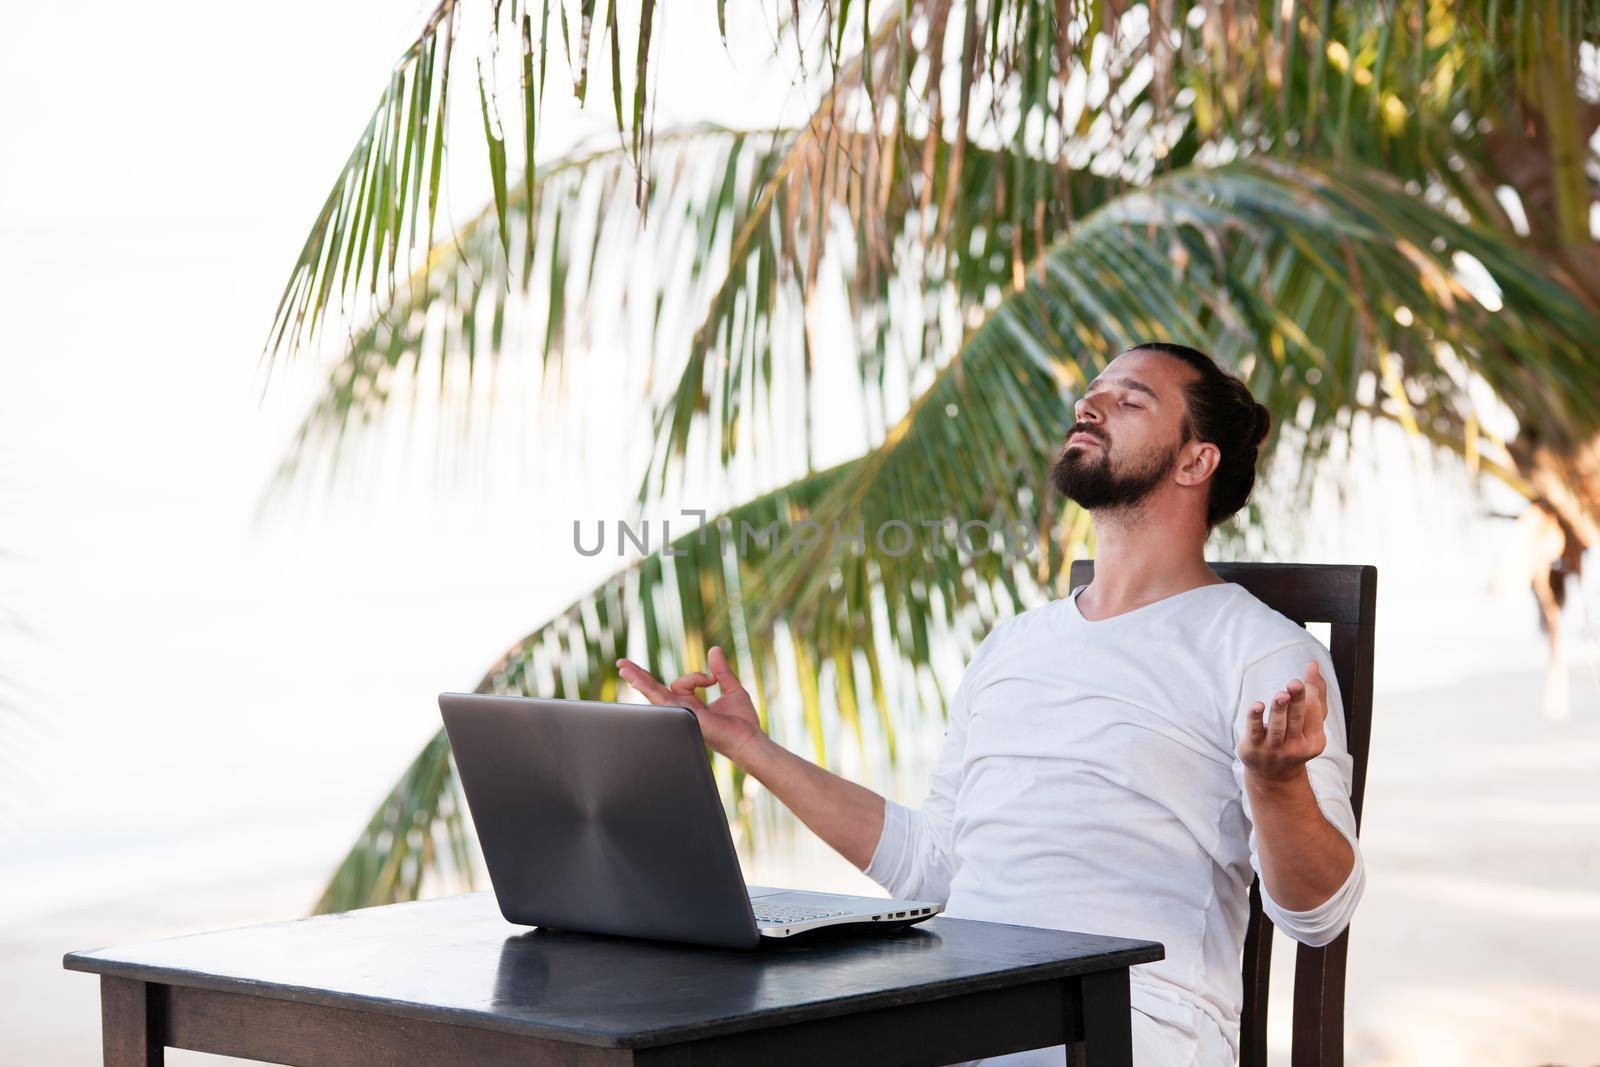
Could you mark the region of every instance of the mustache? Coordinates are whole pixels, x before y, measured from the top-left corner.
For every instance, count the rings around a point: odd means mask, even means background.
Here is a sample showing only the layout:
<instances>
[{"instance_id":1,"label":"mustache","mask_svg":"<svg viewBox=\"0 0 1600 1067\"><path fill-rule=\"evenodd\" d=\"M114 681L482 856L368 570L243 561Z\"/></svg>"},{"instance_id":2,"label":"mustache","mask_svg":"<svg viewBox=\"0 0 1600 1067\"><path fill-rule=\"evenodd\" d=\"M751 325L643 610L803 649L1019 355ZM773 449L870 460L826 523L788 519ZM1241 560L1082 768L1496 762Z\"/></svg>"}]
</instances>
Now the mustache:
<instances>
[{"instance_id":1,"label":"mustache","mask_svg":"<svg viewBox=\"0 0 1600 1067\"><path fill-rule=\"evenodd\" d=\"M1100 441L1103 445L1108 445L1109 443L1103 432L1090 426L1083 424L1074 424L1069 430L1064 440L1064 444L1071 439L1073 435L1080 432L1095 438Z\"/></svg>"}]
</instances>

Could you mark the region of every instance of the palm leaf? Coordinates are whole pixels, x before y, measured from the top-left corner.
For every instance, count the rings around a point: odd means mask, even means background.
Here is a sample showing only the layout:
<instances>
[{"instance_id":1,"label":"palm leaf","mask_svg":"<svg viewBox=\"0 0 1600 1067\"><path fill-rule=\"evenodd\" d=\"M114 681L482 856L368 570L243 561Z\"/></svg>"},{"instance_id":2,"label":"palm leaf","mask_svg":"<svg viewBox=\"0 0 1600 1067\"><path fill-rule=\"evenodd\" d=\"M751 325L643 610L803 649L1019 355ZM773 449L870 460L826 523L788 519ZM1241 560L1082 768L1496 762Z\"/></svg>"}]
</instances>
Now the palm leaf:
<instances>
[{"instance_id":1,"label":"palm leaf","mask_svg":"<svg viewBox=\"0 0 1600 1067\"><path fill-rule=\"evenodd\" d=\"M337 307L349 310L364 288L370 306L382 307L391 300L397 273L406 274L415 253L433 249L436 215L447 165L451 67L462 6L457 0L440 0L424 20L421 31L396 62L369 121L339 171L292 268L269 329L265 352L268 359L293 353L313 340L329 312ZM534 38L534 0L495 0L477 8L488 20L488 56L474 56L490 184L503 253L509 254L509 140L499 117L500 100L491 76L499 52L509 40L517 46L522 90L513 98L519 119L512 127L522 139L520 158L530 163L535 158L538 118L549 54L550 0L538 0L539 33ZM636 111L644 115L646 66L654 18L654 4L645 0L637 18ZM621 41L615 2L608 9L607 33L612 47L612 89L619 128L626 70L616 61ZM593 0L583 0L575 94L582 102L586 89ZM648 137L635 136L631 164L641 168ZM561 4L561 25L566 30L566 6Z\"/></svg>"},{"instance_id":2,"label":"palm leaf","mask_svg":"<svg viewBox=\"0 0 1600 1067\"><path fill-rule=\"evenodd\" d=\"M1046 459L1069 419L1068 390L1122 347L1154 332L1189 337L1232 359L1281 418L1298 410L1307 394L1307 363L1339 382L1354 382L1373 341L1343 264L1317 254L1317 247L1350 244L1365 281L1379 280L1391 299L1417 302L1422 319L1387 342L1448 340L1468 357L1499 343L1545 359L1525 372L1532 379L1572 373L1572 350L1550 343L1551 327L1568 328L1576 339L1592 326L1570 296L1536 285L1528 264L1497 249L1491 236L1435 219L1399 217L1412 209L1403 193L1370 180L1341 183L1304 170L1255 163L1184 173L1112 202L1077 226L973 336L881 446L862 458L745 505L702 531L677 539L671 555L653 554L570 607L508 653L480 684L479 690L614 699L613 660L626 651L671 676L701 662L713 642L734 648L764 707L786 687L798 703L793 736L776 735L828 762L830 724L817 683L820 664L844 726L861 737L860 694L869 691L886 739L893 736L880 665L895 662L931 679L938 633L962 634L1047 596L1068 554L1061 549L1063 517L1043 479ZM445 744L437 737L393 790L335 876L320 906L335 909L416 894L424 870L468 855ZM1401 247L1415 228L1451 234L1445 252L1466 251L1491 266L1506 305L1494 316L1472 312L1465 292L1448 314L1425 301L1450 261L1442 251L1431 261ZM837 538L808 551L781 530L805 522L863 528L862 554L842 561L831 557ZM962 551L958 523L976 519L1003 537L1019 522L1034 552ZM946 523L941 539L905 553L877 536L894 521L917 532L925 521ZM755 810L745 806L737 772L723 771L731 819L753 841ZM1303 430L1335 430L1338 402ZM1304 309L1317 328L1296 328L1281 306ZM778 533L770 544L738 538L745 528ZM1544 331L1542 347L1528 342L1529 318ZM1567 417L1593 417L1579 396ZM1450 367L1432 367L1444 396ZM1419 362L1407 377L1419 381L1430 368ZM1302 374L1283 372L1292 353Z\"/></svg>"},{"instance_id":3,"label":"palm leaf","mask_svg":"<svg viewBox=\"0 0 1600 1067\"><path fill-rule=\"evenodd\" d=\"M321 316L337 298L352 296L363 284L374 296L384 276L391 278L415 239L415 223L424 205L428 221L423 247L431 245L444 150L448 99L448 76L457 6L455 0L442 0L428 16L419 35L398 60L369 121L339 173L298 256L275 313L267 345L268 352L292 351L315 333Z\"/></svg>"},{"instance_id":4,"label":"palm leaf","mask_svg":"<svg viewBox=\"0 0 1600 1067\"><path fill-rule=\"evenodd\" d=\"M477 691L613 701L619 697L615 660L625 654L669 679L703 662L713 643L728 649L737 670L756 695L765 728L781 743L809 750L818 763L839 765L841 743L826 707L848 709L848 738L867 756L869 726L881 760L892 761L895 732L891 706L909 706L913 722L945 707L935 668L965 657L994 619L1019 607L998 581L981 603L949 616L947 625L929 625L927 604L914 614L838 611L825 618L782 620L763 633L746 624L757 606L748 593L751 576L772 555L793 551L800 527L818 499L850 471L849 464L829 469L739 506L643 558L560 612L507 652L482 679ZM447 740L442 732L433 738L390 791L332 877L316 908L329 912L416 897L427 875L468 888L473 884L472 841L464 822ZM717 758L716 768L731 824L748 845L782 816L769 804L755 804L746 795L743 772Z\"/></svg>"},{"instance_id":5,"label":"palm leaf","mask_svg":"<svg viewBox=\"0 0 1600 1067\"><path fill-rule=\"evenodd\" d=\"M1068 392L1140 338L1175 338L1199 345L1238 368L1281 425L1288 422L1303 473L1336 435L1347 434L1363 375L1403 380L1384 412L1412 425L1436 411L1472 411L1464 367L1489 383L1512 408L1580 441L1600 427L1600 397L1588 353L1600 339L1600 321L1499 235L1418 207L1403 189L1375 174L1341 176L1263 160L1210 168L1192 167L1117 198L1073 228L1027 275L1027 283L991 314L880 445L819 501L814 518L824 526L849 521L875 531L888 523L985 522L1041 531L1042 472L1072 420ZM985 556L947 567L919 556L893 556L870 538L861 557L847 563L888 599L892 610L910 610L904 591L932 584L945 604L963 606L967 574L984 572ZM761 574L757 631L769 624L779 605L787 618L832 610L838 577L821 546L801 555L773 558ZM1456 256L1472 256L1495 286L1487 308L1457 278Z\"/></svg>"},{"instance_id":6,"label":"palm leaf","mask_svg":"<svg viewBox=\"0 0 1600 1067\"><path fill-rule=\"evenodd\" d=\"M1523 424L1569 444L1595 432L1595 294L1570 242L1539 258L1497 201L1508 116L1570 105L1575 50L1552 47L1540 7L1440 5L1082 5L1071 9L1025 0L991 5L907 4L846 64L838 59L849 4L823 11L824 58L841 82L805 129L778 138L723 191L684 197L670 179L649 208L698 203L713 239L677 309L701 304L657 412L654 485L691 463L695 427L709 427L705 455L723 468L760 437L741 427L809 412L813 340L802 330L781 332L784 306L816 307L830 235L841 234L862 388L871 389L903 346L902 382L934 364L933 383L871 439L863 457L789 486L790 519L867 528L862 554L838 561L821 548L727 560L651 557L535 633L485 680L485 687L582 695L604 691L608 649L640 643L665 674L695 662L716 634L794 710L789 740L828 758L835 732L865 730L863 692L882 719L892 702L882 676L909 664L927 686L939 639L1047 594L1062 565L1061 542L1082 535L1051 500L1041 470L1066 424L1069 392L1119 348L1145 335L1190 340L1235 366L1276 415L1278 456L1298 460L1303 482L1358 412L1394 419L1436 443L1472 454L1478 421L1470 380L1486 381ZM537 205L559 202L508 185L503 207L468 229L463 255L432 249L423 284L405 289L336 374L316 434L380 412L400 366L430 343L453 359L501 349L507 302L462 285L464 276L528 288L538 240L557 243L541 285L556 323L572 278L594 260L559 252L560 235L588 210L572 207L547 227ZM405 837L419 860L444 819L448 756L435 743L369 827L340 900L381 899L384 841ZM1046 546L1042 558L894 556L872 536L884 523L946 520L949 516L1028 526ZM897 284L983 320L970 338L886 313ZM725 797L747 833L756 814L723 766ZM433 302L456 318L430 342L415 311ZM1096 84L1075 112L1067 106L1073 78ZM1555 203L1549 233L1567 232L1571 211ZM573 341L548 325L544 352ZM508 274L478 269L498 252ZM1540 202L1526 204L1538 238ZM1594 35L1587 11L1571 23ZM1565 156L1555 180L1572 181Z\"/></svg>"},{"instance_id":7,"label":"palm leaf","mask_svg":"<svg viewBox=\"0 0 1600 1067\"><path fill-rule=\"evenodd\" d=\"M854 259L851 269L835 277L858 325L858 371L880 402L876 422L892 418L888 398L949 352L958 337L947 335L930 300L927 315L887 314L895 294L953 289L964 309L990 302L1071 218L1100 204L1120 185L1089 170L1060 167L1069 140L1047 155L1040 139L1021 135L991 148L978 140L1001 120L971 103L977 68L1044 70L1009 44L963 58L961 41L937 29L920 50L905 26L949 10L948 2L891 7L858 54L842 65L809 121L793 130L727 135L715 188L684 161L697 131L675 131L660 139L676 157L636 172L640 217L667 220L649 244L662 251L657 284L631 298L664 320L700 316L691 333L650 328L656 345L645 375L674 381L657 407L656 438L639 495L662 490L670 469L681 471L696 423L710 421L717 461L726 464L741 448L741 429L784 422L791 405L805 424L812 422L809 390L784 388L773 376L778 367L813 364L815 340L808 331L795 338L798 351L778 350L771 325L791 313L808 322L827 291L818 272L835 245ZM354 338L290 454L286 476L310 453L336 457L347 426L370 419L398 391L426 347L451 360L497 356L507 330L482 338L466 326L523 318L522 346L550 356L587 340L564 313L586 307L597 268L570 270L580 250L562 244L561 220L575 211L604 220L592 250L631 259L639 251L636 219L611 211L626 153L584 153L549 165L519 188L503 188L507 149L486 94L482 99L491 163L492 205L459 234L429 251L427 261ZM950 116L941 79L947 63L963 65L954 109L961 123L953 141L912 131L914 123L941 132ZM885 86L908 70L917 72L907 105L883 114L868 86ZM1043 23L1026 33L1036 49L1066 41ZM524 41L524 91L538 70ZM906 361L892 387L883 379L897 357ZM600 191L580 188L586 170ZM1174 158L1187 158L1193 144L1174 149ZM752 149L762 135L772 144Z\"/></svg>"},{"instance_id":8,"label":"palm leaf","mask_svg":"<svg viewBox=\"0 0 1600 1067\"><path fill-rule=\"evenodd\" d=\"M454 878L459 888L474 889L474 875L470 860L471 841L464 824L463 809L449 757L448 741L441 732L428 742L388 794L330 880L314 909L318 914L416 899L422 894L424 879L435 874Z\"/></svg>"},{"instance_id":9,"label":"palm leaf","mask_svg":"<svg viewBox=\"0 0 1600 1067\"><path fill-rule=\"evenodd\" d=\"M1036 214L1063 173L1086 167L1136 184L1161 167L1188 162L1180 145L1189 131L1218 151L1381 161L1403 179L1425 179L1453 192L1471 212L1500 212L1480 175L1453 165L1462 158L1480 164L1489 130L1459 117L1494 115L1494 130L1507 126L1506 101L1547 111L1569 145L1578 145L1586 128L1573 90L1578 74L1577 35L1594 35L1600 15L1559 5L1439 4L1400 9L1379 0L1333 5L1110 4L1096 0L1068 6L1030 0L957 7L949 0L918 0L895 6L871 33L869 5L824 5L813 14L832 80L813 128L821 136L867 112L881 150L851 175L818 168L817 203L852 201L862 227L859 246L877 258L891 249L870 237L875 195L899 183L912 193L946 249L960 249L970 220L1009 230L1012 270L1037 255L1028 238L1051 239ZM380 265L401 259L424 187L431 220L441 166L454 0L442 0L398 63L373 115L325 202L285 291L269 340L269 351L292 347L313 331L335 287L376 286ZM536 35L530 6L511 0L491 6L491 52L517 41L523 76L523 159L533 161L537 110L548 58L549 2L543 1ZM646 1L627 20L637 26L630 134L638 203L645 202L642 150L649 142L646 76L655 5ZM984 139L1009 160L991 212L971 211L957 195L968 147ZM580 0L575 94L584 100L594 12L592 0ZM506 185L504 139L486 122L492 186ZM1566 150L1557 181L1564 203L1571 200L1582 150ZM863 48L847 63L838 55L852 17L863 27ZM622 68L614 61L612 95L619 130L624 127ZM1081 98L1068 93L1074 79L1101 79L1105 89ZM614 3L607 7L605 31L616 55L620 15ZM824 241L805 249L802 276L811 281ZM972 107L974 92L1014 109ZM910 129L926 124L920 160ZM571 62L567 8L559 18ZM503 230L509 223L503 198L497 214Z\"/></svg>"},{"instance_id":10,"label":"palm leaf","mask_svg":"<svg viewBox=\"0 0 1600 1067\"><path fill-rule=\"evenodd\" d=\"M676 310L695 305L707 287L708 262L737 220L736 195L759 177L772 153L771 136L699 125L660 136L646 205L658 220L648 235L641 234L639 217L621 207L628 191L629 164L624 150L582 148L541 168L531 183L519 182L460 229L453 240L435 247L422 267L397 289L394 303L354 336L343 357L331 367L324 389L305 417L277 472L274 487L281 492L314 458L330 475L340 467L353 429L377 421L401 397L413 396L425 363L437 360L439 381L462 380L462 393L469 397L481 361L493 366L506 350L529 354L539 381L560 382L565 352L592 344L594 324L613 324L636 312L649 318L649 338L669 335ZM630 268L644 237L676 260L652 288L617 284ZM594 316L589 310L598 301L615 302L616 316ZM644 353L646 375L657 354ZM584 219L597 220L586 235Z\"/></svg>"},{"instance_id":11,"label":"palm leaf","mask_svg":"<svg viewBox=\"0 0 1600 1067\"><path fill-rule=\"evenodd\" d=\"M378 422L399 398L412 395L425 363L437 360L440 380L462 381L457 402L471 404L473 376L480 360L493 364L509 352L529 353L540 381L559 382L565 355L594 345L594 326L612 327L631 314L643 316L647 349L629 355L641 365L629 377L672 381L657 407L656 441L647 465L664 471L672 457L682 460L694 427L709 419L717 429L720 460L731 460L743 424L782 425L806 414L811 398L774 387L771 323L784 301L787 284L776 268L797 228L796 214L816 207L807 200L819 144L803 130L743 131L699 125L658 134L645 206L657 221L647 234L624 204L629 167L621 149L582 150L543 167L531 187L520 185L507 192L508 231L500 231L498 213L487 206L402 287L396 304L357 334L304 420L276 475L275 491L286 489L315 460L330 477L341 466L353 429ZM923 350L928 323L910 316L894 325L878 315L859 375L883 399L886 360L873 356L903 341ZM1009 267L995 264L996 248L980 243L955 280L963 303L978 303L1008 282ZM981 207L994 195L995 172L1008 166L1001 154L972 150L960 201ZM1068 182L1078 211L1090 209L1112 193L1111 184L1082 172ZM899 201L875 227L903 244L917 205ZM662 266L619 287L616 280L653 249ZM827 147L834 165L849 165L849 140L840 134ZM484 406L454 421L483 427L493 414ZM598 220L589 239L579 241L575 217ZM925 354L902 368L902 390L925 362ZM594 316L589 309L605 300L617 303L617 315ZM885 271L878 298L888 305L891 280ZM865 155L876 150L873 138L857 138ZM804 294L789 292L804 315ZM555 390L554 401L574 399Z\"/></svg>"}]
</instances>

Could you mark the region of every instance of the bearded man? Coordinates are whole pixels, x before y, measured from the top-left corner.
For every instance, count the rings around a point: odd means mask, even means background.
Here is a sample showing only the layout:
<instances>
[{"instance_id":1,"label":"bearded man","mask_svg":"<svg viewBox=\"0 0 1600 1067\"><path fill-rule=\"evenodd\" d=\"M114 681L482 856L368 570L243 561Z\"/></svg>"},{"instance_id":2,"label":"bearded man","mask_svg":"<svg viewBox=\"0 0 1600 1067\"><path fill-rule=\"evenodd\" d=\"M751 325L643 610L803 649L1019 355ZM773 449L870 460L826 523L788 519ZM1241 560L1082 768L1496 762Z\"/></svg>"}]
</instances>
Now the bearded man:
<instances>
[{"instance_id":1,"label":"bearded man","mask_svg":"<svg viewBox=\"0 0 1600 1067\"><path fill-rule=\"evenodd\" d=\"M921 807L900 805L787 751L762 732L754 705L719 648L710 649L708 667L664 686L638 665L620 659L621 675L654 702L694 709L707 742L763 784L818 835L896 898L944 901L947 916L1159 940L1167 956L1130 970L1134 1062L1142 1067L1183 1067L1237 1063L1243 945L1252 877L1260 875L1264 910L1279 930L1308 945L1326 945L1345 929L1364 888L1364 872L1349 795L1352 772L1336 679L1327 649L1304 629L1208 568L1203 551L1209 532L1245 505L1271 419L1242 382L1192 347L1151 341L1122 352L1086 387L1052 471L1054 487L1091 513L1098 551L1092 583L999 623L978 646L954 694L943 743ZM1063 1063L1059 1046L973 1062L1012 1065ZM696 691L715 684L721 695L708 703Z\"/></svg>"}]
</instances>

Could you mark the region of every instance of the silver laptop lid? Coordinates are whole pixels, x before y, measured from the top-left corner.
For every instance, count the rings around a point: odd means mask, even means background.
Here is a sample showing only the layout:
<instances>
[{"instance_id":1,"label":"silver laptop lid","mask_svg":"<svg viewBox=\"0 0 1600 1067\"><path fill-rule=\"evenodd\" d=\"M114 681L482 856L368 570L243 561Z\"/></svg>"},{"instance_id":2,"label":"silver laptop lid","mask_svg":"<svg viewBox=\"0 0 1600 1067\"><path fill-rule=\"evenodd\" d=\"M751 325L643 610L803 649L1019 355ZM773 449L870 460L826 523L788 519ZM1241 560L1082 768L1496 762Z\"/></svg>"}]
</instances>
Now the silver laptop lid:
<instances>
[{"instance_id":1,"label":"silver laptop lid","mask_svg":"<svg viewBox=\"0 0 1600 1067\"><path fill-rule=\"evenodd\" d=\"M445 693L438 699L456 764L502 915L514 923L744 948L758 945L760 938L696 718L685 708L588 701Z\"/></svg>"}]
</instances>

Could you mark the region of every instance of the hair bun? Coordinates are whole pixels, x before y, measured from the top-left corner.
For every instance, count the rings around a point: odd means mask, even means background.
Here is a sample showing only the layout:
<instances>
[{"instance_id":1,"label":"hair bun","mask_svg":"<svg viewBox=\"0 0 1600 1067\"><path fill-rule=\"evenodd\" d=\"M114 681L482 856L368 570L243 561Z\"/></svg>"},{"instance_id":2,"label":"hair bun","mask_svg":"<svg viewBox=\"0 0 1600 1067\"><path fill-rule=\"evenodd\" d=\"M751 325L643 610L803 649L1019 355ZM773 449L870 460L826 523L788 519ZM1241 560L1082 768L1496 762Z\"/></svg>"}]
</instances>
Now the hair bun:
<instances>
[{"instance_id":1,"label":"hair bun","mask_svg":"<svg viewBox=\"0 0 1600 1067\"><path fill-rule=\"evenodd\" d=\"M1269 409L1258 402L1254 402L1252 412L1252 428L1251 439L1254 446L1259 449L1269 435L1271 428L1271 415Z\"/></svg>"}]
</instances>

